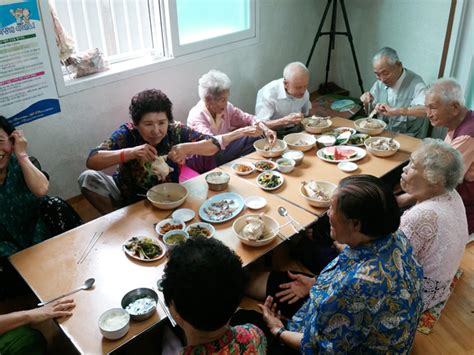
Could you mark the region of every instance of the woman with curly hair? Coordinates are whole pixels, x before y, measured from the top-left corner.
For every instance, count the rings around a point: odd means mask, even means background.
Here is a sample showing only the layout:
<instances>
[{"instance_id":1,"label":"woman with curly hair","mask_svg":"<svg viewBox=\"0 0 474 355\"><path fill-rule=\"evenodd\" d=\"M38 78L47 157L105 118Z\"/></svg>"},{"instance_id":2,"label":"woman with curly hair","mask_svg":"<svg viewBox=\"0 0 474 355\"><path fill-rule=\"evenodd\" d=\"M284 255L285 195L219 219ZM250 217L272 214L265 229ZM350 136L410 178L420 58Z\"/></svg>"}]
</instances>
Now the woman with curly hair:
<instances>
[{"instance_id":1,"label":"woman with curly hair","mask_svg":"<svg viewBox=\"0 0 474 355\"><path fill-rule=\"evenodd\" d=\"M89 169L82 173L79 178L79 183L82 193L97 210L103 214L108 213L116 209L140 201L149 188L164 182L178 182L180 166L189 156L214 156L220 149L220 145L215 138L199 133L180 123L173 121L172 104L168 97L160 90L151 89L139 93L132 98L129 110L132 121L124 124L114 131L110 137L90 152L86 164ZM117 170L112 177L100 171L118 164Z\"/></svg>"}]
</instances>

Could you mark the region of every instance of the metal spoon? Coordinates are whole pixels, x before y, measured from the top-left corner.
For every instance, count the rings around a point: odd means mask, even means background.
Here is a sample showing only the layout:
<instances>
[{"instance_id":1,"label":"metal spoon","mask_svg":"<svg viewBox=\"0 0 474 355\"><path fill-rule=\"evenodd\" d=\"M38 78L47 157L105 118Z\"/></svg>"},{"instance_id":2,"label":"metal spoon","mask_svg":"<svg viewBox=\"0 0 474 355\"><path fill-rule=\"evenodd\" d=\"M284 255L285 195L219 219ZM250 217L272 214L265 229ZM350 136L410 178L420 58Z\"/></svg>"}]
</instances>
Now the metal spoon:
<instances>
[{"instance_id":1,"label":"metal spoon","mask_svg":"<svg viewBox=\"0 0 474 355\"><path fill-rule=\"evenodd\" d=\"M77 292L81 290L85 290L89 289L94 285L95 281L95 279L94 278L90 278L86 280L83 285L78 288L73 290L68 293L62 295L53 299L46 301L38 303L38 306L43 306L55 301L61 298L72 294Z\"/></svg>"},{"instance_id":2,"label":"metal spoon","mask_svg":"<svg viewBox=\"0 0 474 355\"><path fill-rule=\"evenodd\" d=\"M296 228L294 224L294 223L298 223L288 214L288 212L285 207L280 206L279 208L278 206L278 213L282 216L290 220L292 226L296 234L297 233L299 232Z\"/></svg>"}]
</instances>

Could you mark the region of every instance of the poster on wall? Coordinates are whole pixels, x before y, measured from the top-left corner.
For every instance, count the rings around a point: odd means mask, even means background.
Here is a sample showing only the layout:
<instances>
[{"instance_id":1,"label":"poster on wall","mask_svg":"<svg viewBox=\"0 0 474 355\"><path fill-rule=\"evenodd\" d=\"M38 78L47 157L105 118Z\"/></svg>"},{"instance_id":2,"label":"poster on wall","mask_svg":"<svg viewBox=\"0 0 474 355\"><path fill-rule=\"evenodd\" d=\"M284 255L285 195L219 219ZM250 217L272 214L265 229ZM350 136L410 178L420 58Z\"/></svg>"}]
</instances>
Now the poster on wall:
<instances>
[{"instance_id":1,"label":"poster on wall","mask_svg":"<svg viewBox=\"0 0 474 355\"><path fill-rule=\"evenodd\" d=\"M16 126L50 115L60 112L59 100L55 86L42 24L37 0L0 0L0 115L6 116L12 124Z\"/></svg>"}]
</instances>

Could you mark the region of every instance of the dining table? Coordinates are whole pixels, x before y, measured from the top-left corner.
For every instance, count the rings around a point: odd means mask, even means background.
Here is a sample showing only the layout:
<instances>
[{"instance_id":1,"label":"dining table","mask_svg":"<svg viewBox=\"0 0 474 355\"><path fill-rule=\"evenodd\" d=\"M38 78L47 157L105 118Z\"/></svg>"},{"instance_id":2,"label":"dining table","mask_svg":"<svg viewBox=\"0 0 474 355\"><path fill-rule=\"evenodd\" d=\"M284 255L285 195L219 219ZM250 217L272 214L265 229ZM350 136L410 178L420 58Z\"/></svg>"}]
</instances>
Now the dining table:
<instances>
[{"instance_id":1,"label":"dining table","mask_svg":"<svg viewBox=\"0 0 474 355\"><path fill-rule=\"evenodd\" d=\"M128 332L123 338L116 340L108 340L102 337L98 324L99 316L109 308L121 307L121 298L131 290L144 287L154 289L163 301L163 297L157 289L156 283L162 277L166 260L166 256L159 260L150 262L136 260L128 256L123 250L123 243L133 236L158 237L154 227L156 223L170 216L172 210L164 210L153 207L150 202L144 200L101 217L67 232L21 251L10 257L10 261L40 300L45 301L67 292L81 285L86 279L95 278L95 284L92 289L79 292L73 295L76 305L72 317L58 320L58 325L81 354L108 354L166 318L166 312L159 306L151 318L138 322L132 321ZM215 237L220 240L239 255L244 266L253 262L295 234L297 230L313 223L317 218L312 214L271 194L266 194L266 206L256 211L245 208L232 220L213 224L216 230ZM255 247L244 245L233 232L232 225L235 219L240 216L254 213L263 213L273 218L282 226L273 242L265 246ZM227 190L219 192L209 190L205 180L205 175L201 175L183 183L189 194L181 208L189 208L195 212L195 218L188 223L199 221L199 208L207 199L220 193L236 193L243 198L262 195L262 191L259 187L251 185L239 177L231 176ZM287 224L287 219L278 213L278 207L284 207L297 222L293 225ZM93 246L84 258L84 252L92 241Z\"/></svg>"},{"instance_id":2,"label":"dining table","mask_svg":"<svg viewBox=\"0 0 474 355\"><path fill-rule=\"evenodd\" d=\"M160 322L167 319L165 310L159 305L151 318L138 322L132 321L128 332L123 338L116 340L106 340L99 331L98 321L101 314L110 308L121 307L121 299L130 290L143 287L155 289L162 301L163 296L156 286L163 274L167 256L155 261L135 260L123 251L123 244L133 236L158 238L154 225L170 216L173 210L157 209L146 199L91 221L83 225L12 255L10 261L41 302L48 300L78 287L87 279L95 278L94 288L73 294L76 305L72 317L58 320L58 325L81 354L107 354L117 349ZM316 156L317 147L305 152L302 164L284 176L284 184L271 192L261 189L256 181L257 172L244 176L236 174L232 167L234 163L244 161L254 162L262 157L255 152L218 167L211 172L227 172L231 178L225 191L210 191L205 179L207 174L198 176L183 183L188 192L187 200L179 207L194 210L195 216L189 223L201 221L200 209L207 200L221 193L236 193L244 199L253 196L263 196L267 202L264 207L256 211L244 206L243 210L231 219L220 223L213 223L216 230L215 236L239 255L245 267L250 264L315 222L326 209L312 207L300 193L301 183L312 179L336 183L349 174L370 174L381 177L396 169L406 162L419 143L419 139L396 133L384 131L381 135L396 139L400 144L400 150L393 156L386 158L376 157L368 153L357 162L358 168L354 173L346 173L337 168L337 164L324 161ZM243 215L255 213L267 215L275 219L281 227L276 238L268 245L253 247L243 244L232 229L235 219ZM332 119L333 127L354 127L352 121L337 117ZM278 214L278 207L284 207L296 222L288 224L288 218Z\"/></svg>"}]
</instances>

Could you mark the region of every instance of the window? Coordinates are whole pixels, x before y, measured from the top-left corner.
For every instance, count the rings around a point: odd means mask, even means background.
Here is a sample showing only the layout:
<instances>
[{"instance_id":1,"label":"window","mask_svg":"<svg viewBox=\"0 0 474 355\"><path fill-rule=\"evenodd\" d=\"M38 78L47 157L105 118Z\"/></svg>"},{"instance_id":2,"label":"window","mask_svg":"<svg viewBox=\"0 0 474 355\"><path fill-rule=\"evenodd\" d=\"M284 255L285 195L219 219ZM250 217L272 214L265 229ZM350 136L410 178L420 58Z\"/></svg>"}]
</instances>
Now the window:
<instances>
[{"instance_id":1,"label":"window","mask_svg":"<svg viewBox=\"0 0 474 355\"><path fill-rule=\"evenodd\" d=\"M86 78L87 81L141 68L150 65L155 65L194 53L210 50L214 50L220 47L224 50L238 42L244 44L256 39L256 7L255 0L47 0L56 8L57 16L61 24L73 39L76 53L97 48L104 54L112 69L101 74ZM72 80L60 70L55 67L55 76L60 94L74 91L60 89L72 85L79 85L77 80ZM52 33L47 33L49 45L54 54L54 38ZM54 25L50 19L45 19L46 25L52 29ZM58 77L62 77L64 82L60 83Z\"/></svg>"}]
</instances>

